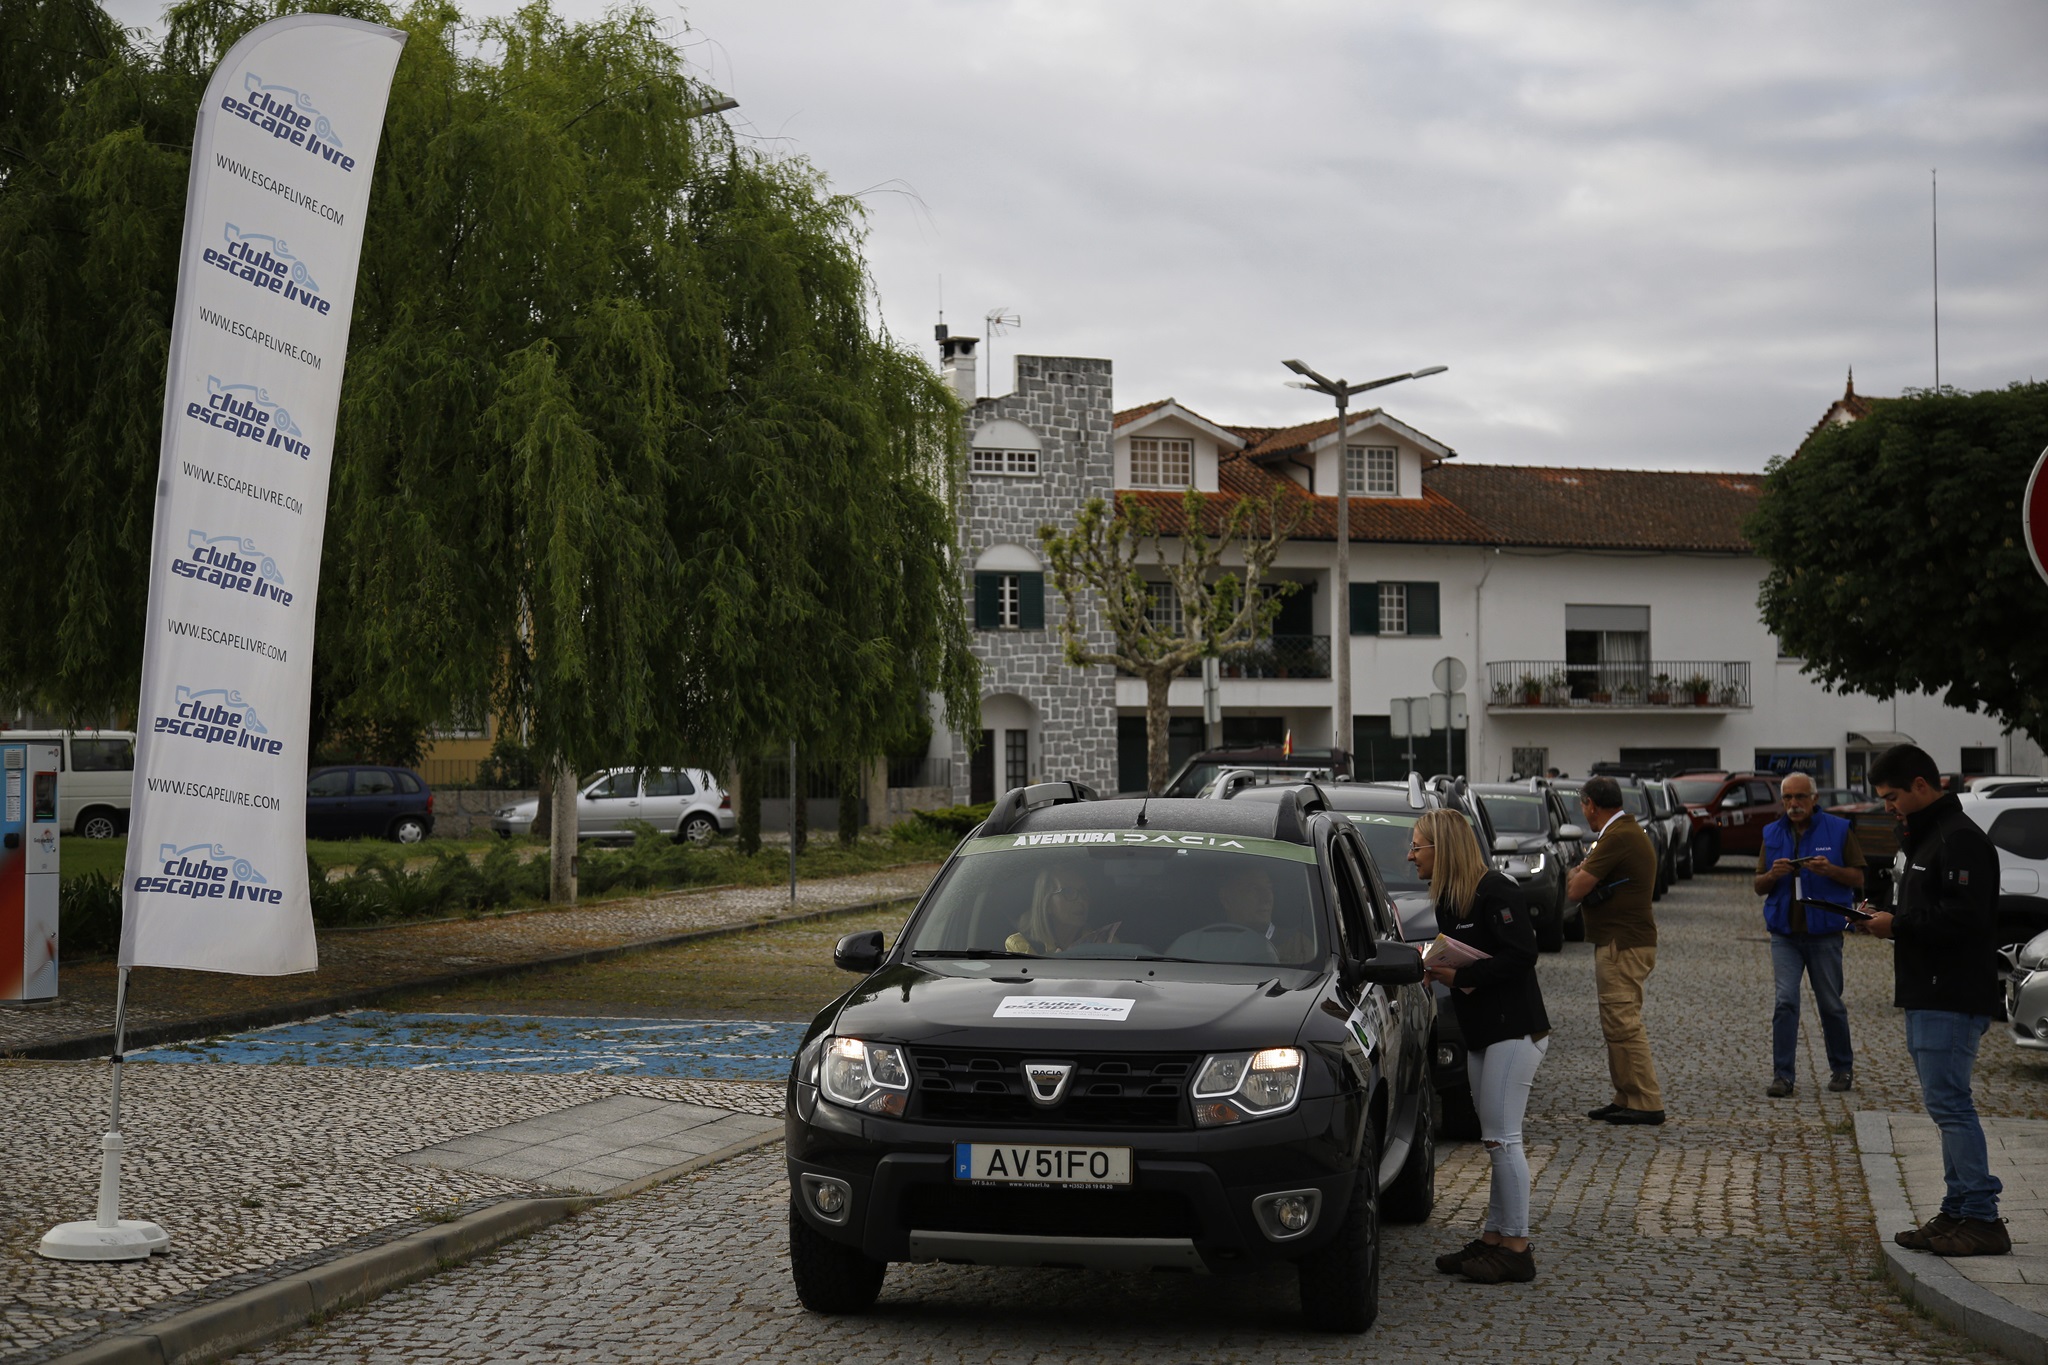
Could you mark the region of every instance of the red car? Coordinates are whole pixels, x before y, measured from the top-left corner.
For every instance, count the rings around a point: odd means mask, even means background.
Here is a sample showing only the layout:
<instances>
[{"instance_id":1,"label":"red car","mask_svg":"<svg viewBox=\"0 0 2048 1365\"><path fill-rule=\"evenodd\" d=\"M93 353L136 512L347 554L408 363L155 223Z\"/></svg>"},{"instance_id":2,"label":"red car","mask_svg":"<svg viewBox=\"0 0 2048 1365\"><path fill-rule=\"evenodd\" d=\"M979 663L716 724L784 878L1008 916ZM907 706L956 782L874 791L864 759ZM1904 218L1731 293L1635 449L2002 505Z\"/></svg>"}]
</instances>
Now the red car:
<instances>
[{"instance_id":1,"label":"red car","mask_svg":"<svg viewBox=\"0 0 2048 1365\"><path fill-rule=\"evenodd\" d=\"M1754 855L1761 850L1763 828L1784 814L1779 792L1780 774L1757 772L1692 771L1671 779L1691 818L1694 867L1698 871L1711 870L1723 853Z\"/></svg>"}]
</instances>

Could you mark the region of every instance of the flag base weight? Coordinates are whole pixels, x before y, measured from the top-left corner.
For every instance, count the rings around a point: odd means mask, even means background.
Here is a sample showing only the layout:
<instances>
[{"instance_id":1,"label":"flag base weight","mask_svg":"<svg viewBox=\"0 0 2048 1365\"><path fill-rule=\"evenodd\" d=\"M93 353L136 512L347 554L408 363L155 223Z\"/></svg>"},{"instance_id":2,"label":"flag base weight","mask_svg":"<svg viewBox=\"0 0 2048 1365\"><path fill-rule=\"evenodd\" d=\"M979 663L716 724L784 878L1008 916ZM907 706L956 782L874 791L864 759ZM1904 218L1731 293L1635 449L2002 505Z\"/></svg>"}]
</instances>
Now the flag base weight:
<instances>
[{"instance_id":1,"label":"flag base weight","mask_svg":"<svg viewBox=\"0 0 2048 1365\"><path fill-rule=\"evenodd\" d=\"M81 1221L62 1224L45 1234L38 1247L38 1253L45 1258L69 1261L118 1261L143 1260L153 1253L164 1250L170 1242L170 1235L158 1224L144 1220L119 1219L114 1226L106 1227L95 1221Z\"/></svg>"}]
</instances>

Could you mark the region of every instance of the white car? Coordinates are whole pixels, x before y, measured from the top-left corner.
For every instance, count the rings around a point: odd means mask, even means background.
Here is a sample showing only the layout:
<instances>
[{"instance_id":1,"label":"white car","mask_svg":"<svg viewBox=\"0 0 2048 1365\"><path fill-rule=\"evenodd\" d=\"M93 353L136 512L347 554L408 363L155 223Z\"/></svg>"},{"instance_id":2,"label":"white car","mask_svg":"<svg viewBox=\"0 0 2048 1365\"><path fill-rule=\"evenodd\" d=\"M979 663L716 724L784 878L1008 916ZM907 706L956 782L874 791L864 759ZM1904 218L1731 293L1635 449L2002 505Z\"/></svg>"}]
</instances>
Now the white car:
<instances>
[{"instance_id":1,"label":"white car","mask_svg":"<svg viewBox=\"0 0 2048 1365\"><path fill-rule=\"evenodd\" d=\"M642 772L629 768L616 768L587 779L576 797L579 839L623 839L632 837L634 824L645 823L681 842L705 843L718 834L732 834L736 824L729 797L709 771L692 768L657 768ZM530 800L498 810L491 819L492 830L505 837L531 833L537 813L538 800Z\"/></svg>"},{"instance_id":2,"label":"white car","mask_svg":"<svg viewBox=\"0 0 2048 1365\"><path fill-rule=\"evenodd\" d=\"M1964 812L1986 832L1999 853L2000 875L1997 917L2001 943L2025 942L2048 928L2048 797L2001 797L1970 793L1958 797Z\"/></svg>"},{"instance_id":3,"label":"white car","mask_svg":"<svg viewBox=\"0 0 2048 1365\"><path fill-rule=\"evenodd\" d=\"M2023 944L2013 944L1999 950L2006 963L2006 999L2010 1035L2017 1046L2028 1049L2048 1050L2048 932L2043 932Z\"/></svg>"}]
</instances>

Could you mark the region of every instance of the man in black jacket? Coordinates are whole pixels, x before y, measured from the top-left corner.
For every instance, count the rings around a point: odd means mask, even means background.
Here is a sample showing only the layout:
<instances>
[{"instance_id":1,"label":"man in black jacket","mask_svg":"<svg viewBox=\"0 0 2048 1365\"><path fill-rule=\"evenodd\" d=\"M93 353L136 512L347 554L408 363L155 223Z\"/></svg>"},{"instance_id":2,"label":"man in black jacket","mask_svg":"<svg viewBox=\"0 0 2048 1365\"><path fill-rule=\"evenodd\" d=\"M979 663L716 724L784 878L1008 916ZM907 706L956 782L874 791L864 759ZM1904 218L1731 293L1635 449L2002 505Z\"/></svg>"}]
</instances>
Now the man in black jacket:
<instances>
[{"instance_id":1,"label":"man in black jacket","mask_svg":"<svg viewBox=\"0 0 2048 1365\"><path fill-rule=\"evenodd\" d=\"M1906 819L1905 862L1896 881L1893 912L1876 914L1865 926L1869 933L1895 941L1895 1005L1905 1009L1908 1047L1920 1080L1925 1108L1940 1128L1946 1191L1939 1214L1920 1227L1895 1234L1899 1246L1948 1256L2008 1254L2012 1243L1997 1208L2002 1185L1989 1169L1987 1146L1971 1093L1971 1073L1981 1038L2001 1009L1995 922L2000 869L1994 845L1963 811L1957 796L1941 792L1939 771L1931 756L1914 745L1900 745L1884 752L1870 770L1871 783L1889 812Z\"/></svg>"}]
</instances>

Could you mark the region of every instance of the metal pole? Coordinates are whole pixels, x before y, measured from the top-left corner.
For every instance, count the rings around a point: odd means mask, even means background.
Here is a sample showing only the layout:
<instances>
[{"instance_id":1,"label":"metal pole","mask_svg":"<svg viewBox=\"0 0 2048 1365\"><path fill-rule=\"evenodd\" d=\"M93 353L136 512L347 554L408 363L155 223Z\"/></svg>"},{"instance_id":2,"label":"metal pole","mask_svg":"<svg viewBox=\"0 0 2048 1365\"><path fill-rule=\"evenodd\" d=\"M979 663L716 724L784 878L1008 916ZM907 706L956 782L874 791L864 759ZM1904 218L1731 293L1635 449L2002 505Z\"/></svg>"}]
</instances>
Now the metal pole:
<instances>
[{"instance_id":1,"label":"metal pole","mask_svg":"<svg viewBox=\"0 0 2048 1365\"><path fill-rule=\"evenodd\" d=\"M802 798L798 788L797 753L796 741L792 739L789 746L789 784L790 788L789 827L790 843L789 872L790 902L793 907L797 899L797 850L796 843L797 821L797 809L796 802Z\"/></svg>"},{"instance_id":2,"label":"metal pole","mask_svg":"<svg viewBox=\"0 0 2048 1365\"><path fill-rule=\"evenodd\" d=\"M1337 542L1335 576L1336 584L1332 612L1335 661L1335 708L1332 747L1349 751L1351 739L1352 691L1350 645L1350 591L1348 517L1349 488L1346 414L1348 402L1344 381L1340 379L1336 387L1337 421Z\"/></svg>"},{"instance_id":3,"label":"metal pole","mask_svg":"<svg viewBox=\"0 0 2048 1365\"><path fill-rule=\"evenodd\" d=\"M114 1027L114 1043L111 1058L111 1090L109 1131L103 1138L103 1159L97 1211L97 1225L104 1229L115 1229L119 1223L119 1169L124 1147L120 1120L125 1030L125 999L131 970L124 966L119 969Z\"/></svg>"}]
</instances>

